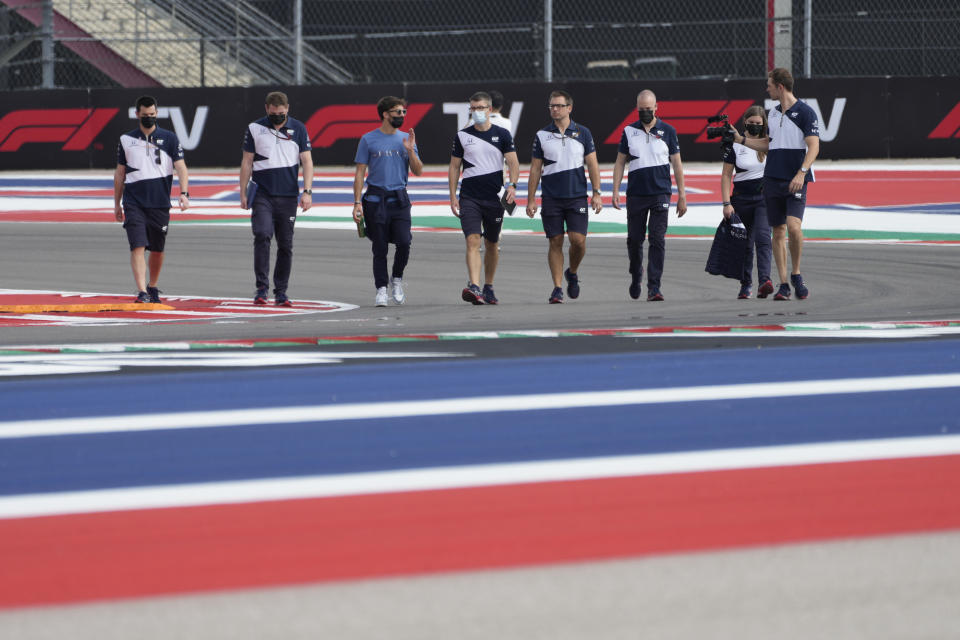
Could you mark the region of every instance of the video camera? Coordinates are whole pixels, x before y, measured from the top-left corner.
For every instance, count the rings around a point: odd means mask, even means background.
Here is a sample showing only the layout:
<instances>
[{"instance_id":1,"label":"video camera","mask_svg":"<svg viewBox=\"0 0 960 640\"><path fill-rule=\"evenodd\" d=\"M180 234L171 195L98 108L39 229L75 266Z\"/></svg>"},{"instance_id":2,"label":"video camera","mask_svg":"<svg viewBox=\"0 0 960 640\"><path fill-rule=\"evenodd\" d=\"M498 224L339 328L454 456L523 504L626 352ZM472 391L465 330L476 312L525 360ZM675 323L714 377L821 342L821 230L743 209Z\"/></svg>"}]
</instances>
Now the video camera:
<instances>
[{"instance_id":1,"label":"video camera","mask_svg":"<svg viewBox=\"0 0 960 640\"><path fill-rule=\"evenodd\" d=\"M728 117L725 113L720 115L712 116L707 119L708 125L713 125L717 123L722 123L718 126L708 126L706 130L707 139L712 139L721 138L721 148L724 154L732 147L735 137L735 131L728 121Z\"/></svg>"}]
</instances>

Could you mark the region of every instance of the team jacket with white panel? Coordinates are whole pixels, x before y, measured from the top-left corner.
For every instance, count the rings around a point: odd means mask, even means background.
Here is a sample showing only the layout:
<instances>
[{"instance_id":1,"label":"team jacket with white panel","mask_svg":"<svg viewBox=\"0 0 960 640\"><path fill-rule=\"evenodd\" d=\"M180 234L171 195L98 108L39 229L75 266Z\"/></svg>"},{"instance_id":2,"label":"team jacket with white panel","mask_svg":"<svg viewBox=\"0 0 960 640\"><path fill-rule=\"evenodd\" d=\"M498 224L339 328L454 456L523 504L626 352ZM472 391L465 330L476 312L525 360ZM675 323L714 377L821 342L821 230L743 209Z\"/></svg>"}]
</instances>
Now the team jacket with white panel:
<instances>
[{"instance_id":1,"label":"team jacket with white panel","mask_svg":"<svg viewBox=\"0 0 960 640\"><path fill-rule=\"evenodd\" d=\"M310 142L305 126L299 121L289 116L282 127L276 130L266 117L249 124L246 131L242 147L243 151L254 153L252 180L258 184L258 190L272 196L286 196L295 197L299 195L299 184L298 179L300 160L300 153L311 150Z\"/></svg>"},{"instance_id":2,"label":"team jacket with white panel","mask_svg":"<svg viewBox=\"0 0 960 640\"><path fill-rule=\"evenodd\" d=\"M177 137L172 131L157 128L148 136L144 135L140 127L121 136L118 146L118 165L124 165L126 171L124 188L122 201L124 205L132 204L144 208L154 208L169 209L171 205L170 198L174 169L174 162L184 158L184 153Z\"/></svg>"}]
</instances>

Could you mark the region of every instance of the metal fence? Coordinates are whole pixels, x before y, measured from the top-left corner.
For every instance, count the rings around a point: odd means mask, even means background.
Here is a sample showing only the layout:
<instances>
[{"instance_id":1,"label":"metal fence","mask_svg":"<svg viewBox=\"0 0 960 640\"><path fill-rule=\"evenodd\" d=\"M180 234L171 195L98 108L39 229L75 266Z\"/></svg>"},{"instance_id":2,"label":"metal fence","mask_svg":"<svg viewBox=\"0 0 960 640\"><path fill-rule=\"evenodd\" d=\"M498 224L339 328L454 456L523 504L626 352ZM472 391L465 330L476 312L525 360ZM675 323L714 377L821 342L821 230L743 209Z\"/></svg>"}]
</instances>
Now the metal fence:
<instances>
[{"instance_id":1,"label":"metal fence","mask_svg":"<svg viewBox=\"0 0 960 640\"><path fill-rule=\"evenodd\" d=\"M724 3L702 0L651 5L633 0L485 0L475 5L434 0L0 0L0 90L46 87L191 86L244 86L268 84L339 84L397 82L512 81L762 77L772 64L791 67L797 76L960 76L960 3L952 0L730 0Z\"/></svg>"}]
</instances>

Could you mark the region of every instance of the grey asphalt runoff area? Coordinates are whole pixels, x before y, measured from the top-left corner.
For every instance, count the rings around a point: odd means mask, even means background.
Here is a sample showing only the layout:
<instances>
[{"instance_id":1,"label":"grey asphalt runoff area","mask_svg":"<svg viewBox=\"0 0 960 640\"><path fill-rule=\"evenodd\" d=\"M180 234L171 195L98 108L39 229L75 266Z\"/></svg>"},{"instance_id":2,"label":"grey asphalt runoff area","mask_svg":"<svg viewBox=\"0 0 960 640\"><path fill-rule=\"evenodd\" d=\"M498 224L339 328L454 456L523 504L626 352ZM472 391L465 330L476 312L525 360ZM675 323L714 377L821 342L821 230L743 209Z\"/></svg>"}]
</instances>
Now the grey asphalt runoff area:
<instances>
[{"instance_id":1,"label":"grey asphalt runoff area","mask_svg":"<svg viewBox=\"0 0 960 640\"><path fill-rule=\"evenodd\" d=\"M0 612L0 635L11 640L163 640L174 638L213 640L369 639L424 640L593 640L678 639L757 640L863 639L946 640L958 637L960 590L956 569L960 564L960 533L939 533L616 560L545 567L472 572L167 597Z\"/></svg>"},{"instance_id":2,"label":"grey asphalt runoff area","mask_svg":"<svg viewBox=\"0 0 960 640\"><path fill-rule=\"evenodd\" d=\"M737 300L738 282L704 272L709 240L669 238L662 288L666 302L646 302L646 286L640 301L629 299L625 238L589 236L586 256L580 269L582 295L561 305L546 304L552 287L546 260L546 240L540 235L505 235L495 286L501 305L476 307L462 301L459 294L467 282L461 233L415 233L411 259L405 274L407 304L376 309L369 242L348 231L305 228L296 232L293 269L289 292L292 299L336 301L359 305L356 309L341 312L258 319L243 323L181 324L164 323L101 327L3 327L0 345L210 339L403 334L455 331L512 331L664 326L738 325L955 319L960 311L955 279L960 253L958 247L810 242L804 247L803 272L812 295L805 301ZM4 257L0 288L92 292L135 296L124 232L119 225L10 223L0 226L0 254ZM172 225L159 287L167 295L251 298L254 292L251 231L245 227ZM520 354L559 353L567 349L643 349L656 339L615 339L615 348L590 337L590 347L569 339L526 341ZM494 349L493 342L511 342L508 353L518 354L517 344L512 341L488 341L483 350ZM681 340L666 337L668 348L684 348ZM721 345L722 337L706 339L700 347Z\"/></svg>"},{"instance_id":3,"label":"grey asphalt runoff area","mask_svg":"<svg viewBox=\"0 0 960 640\"><path fill-rule=\"evenodd\" d=\"M612 638L960 638L960 533L946 532L575 564L153 598L0 612L0 637L14 639L202 638L206 639L375 638L544 638L557 639ZM624 238L591 237L582 270L581 299L551 306L545 241L541 236L507 235L495 287L502 305L473 307L459 300L465 282L464 243L460 233L416 233L407 275L408 304L375 309L369 243L348 231L300 229L296 236L291 298L349 302L360 307L346 312L225 324L164 324L94 327L5 327L0 330L3 345L544 329L955 319L960 311L955 277L960 256L958 247L807 243L803 270L812 293L808 301L736 300L737 282L704 273L708 240L668 238L663 304L629 300ZM126 244L120 225L0 224L1 288L134 294ZM249 228L173 226L160 288L168 295L252 297L252 240ZM501 349L504 356L660 348L714 348L757 344L720 336L694 342L680 338L632 339L575 338L485 341L482 350Z\"/></svg>"}]
</instances>

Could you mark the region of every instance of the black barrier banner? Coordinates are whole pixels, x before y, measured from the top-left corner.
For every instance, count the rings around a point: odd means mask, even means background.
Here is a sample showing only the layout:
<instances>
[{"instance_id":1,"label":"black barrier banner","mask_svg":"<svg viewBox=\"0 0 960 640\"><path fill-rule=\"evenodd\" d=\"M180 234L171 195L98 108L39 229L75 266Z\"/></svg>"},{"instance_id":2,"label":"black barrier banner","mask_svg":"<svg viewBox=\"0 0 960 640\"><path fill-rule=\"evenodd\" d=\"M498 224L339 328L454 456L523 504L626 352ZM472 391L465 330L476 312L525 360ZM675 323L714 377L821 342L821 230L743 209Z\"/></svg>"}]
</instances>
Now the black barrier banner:
<instances>
[{"instance_id":1,"label":"black barrier banner","mask_svg":"<svg viewBox=\"0 0 960 640\"><path fill-rule=\"evenodd\" d=\"M511 120L520 162L529 162L534 132L550 123L547 106L550 90L566 89L574 98L573 120L592 130L601 163L613 163L623 126L636 120L635 104L638 91L651 88L658 96L658 116L678 129L682 158L687 161L721 161L718 143L706 140L707 117L725 113L736 124L751 104L774 105L766 96L764 79L748 80L685 80L642 83L588 82L561 84L420 84L278 87L289 95L292 115L305 123L312 142L315 164L352 166L359 137L380 125L374 104L383 95L397 95L409 102L404 130L415 128L422 160L429 164L447 164L454 133L467 124L468 97L477 90L496 89L505 95L504 115ZM794 92L820 115L821 159L960 157L960 82L937 78L798 79ZM59 90L4 94L0 101L0 170L100 168L111 171L116 163L116 148L120 135L138 126L132 107L141 90ZM191 167L237 167L241 160L240 146L246 125L264 115L263 98L273 87L150 90L160 103L159 126L176 132Z\"/></svg>"}]
</instances>

